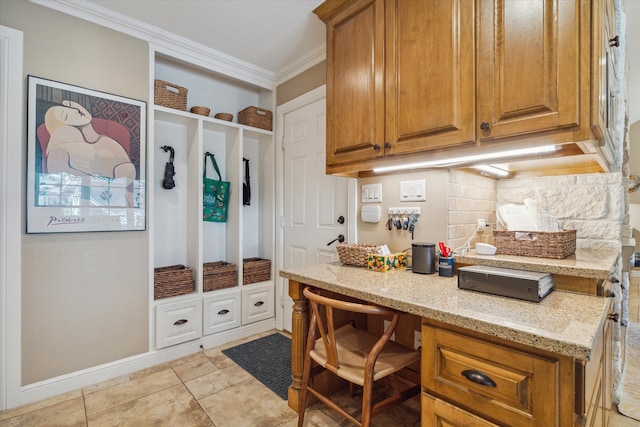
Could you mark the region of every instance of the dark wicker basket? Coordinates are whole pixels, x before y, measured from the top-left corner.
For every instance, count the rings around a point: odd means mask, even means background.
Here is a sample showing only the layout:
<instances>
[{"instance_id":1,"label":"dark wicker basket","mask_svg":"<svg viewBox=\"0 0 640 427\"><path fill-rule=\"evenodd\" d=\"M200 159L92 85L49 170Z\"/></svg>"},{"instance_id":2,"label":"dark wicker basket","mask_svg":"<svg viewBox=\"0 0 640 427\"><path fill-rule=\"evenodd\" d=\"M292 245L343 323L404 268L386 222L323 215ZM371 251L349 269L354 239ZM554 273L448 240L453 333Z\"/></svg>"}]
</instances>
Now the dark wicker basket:
<instances>
[{"instance_id":1,"label":"dark wicker basket","mask_svg":"<svg viewBox=\"0 0 640 427\"><path fill-rule=\"evenodd\" d=\"M190 108L190 112L196 114L205 116L209 116L211 110L210 109L210 108L202 106L194 106Z\"/></svg>"},{"instance_id":2,"label":"dark wicker basket","mask_svg":"<svg viewBox=\"0 0 640 427\"><path fill-rule=\"evenodd\" d=\"M225 261L219 261L215 262L203 263L203 291L205 292L232 287L237 285L236 270L236 264L224 262Z\"/></svg>"},{"instance_id":3,"label":"dark wicker basket","mask_svg":"<svg viewBox=\"0 0 640 427\"><path fill-rule=\"evenodd\" d=\"M181 264L155 268L154 271L154 299L158 299L187 294L193 292L193 284L192 269Z\"/></svg>"},{"instance_id":4,"label":"dark wicker basket","mask_svg":"<svg viewBox=\"0 0 640 427\"><path fill-rule=\"evenodd\" d=\"M238 113L238 123L241 124L271 131L272 129L272 112L258 107L251 106L246 108Z\"/></svg>"},{"instance_id":5,"label":"dark wicker basket","mask_svg":"<svg viewBox=\"0 0 640 427\"><path fill-rule=\"evenodd\" d=\"M155 104L183 111L186 111L188 89L165 81L156 79L154 82L154 100Z\"/></svg>"},{"instance_id":6,"label":"dark wicker basket","mask_svg":"<svg viewBox=\"0 0 640 427\"><path fill-rule=\"evenodd\" d=\"M222 120L229 121L229 122L233 120L233 115L229 113L221 113L223 112L215 114L214 118Z\"/></svg>"},{"instance_id":7,"label":"dark wicker basket","mask_svg":"<svg viewBox=\"0 0 640 427\"><path fill-rule=\"evenodd\" d=\"M520 231L494 230L493 233L496 250L496 254L514 255L536 257L561 259L566 257L575 253L576 247L576 230L565 230L558 232L534 232Z\"/></svg>"},{"instance_id":8,"label":"dark wicker basket","mask_svg":"<svg viewBox=\"0 0 640 427\"><path fill-rule=\"evenodd\" d=\"M248 284L270 280L271 276L271 261L267 259L255 258L245 258L243 261L243 284Z\"/></svg>"}]
</instances>

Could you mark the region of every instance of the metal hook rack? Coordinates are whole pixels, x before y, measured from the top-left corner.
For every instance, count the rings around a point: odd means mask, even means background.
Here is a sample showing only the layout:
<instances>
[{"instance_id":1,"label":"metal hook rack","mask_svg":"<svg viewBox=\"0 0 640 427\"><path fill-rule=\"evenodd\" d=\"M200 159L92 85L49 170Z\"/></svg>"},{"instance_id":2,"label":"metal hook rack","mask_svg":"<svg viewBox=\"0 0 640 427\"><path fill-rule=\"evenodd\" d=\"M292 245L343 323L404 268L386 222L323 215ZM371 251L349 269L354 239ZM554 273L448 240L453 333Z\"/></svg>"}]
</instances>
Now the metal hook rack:
<instances>
[{"instance_id":1,"label":"metal hook rack","mask_svg":"<svg viewBox=\"0 0 640 427\"><path fill-rule=\"evenodd\" d=\"M388 208L388 214L391 215L420 215L420 208L418 207L411 207L405 208L395 207L392 207Z\"/></svg>"}]
</instances>

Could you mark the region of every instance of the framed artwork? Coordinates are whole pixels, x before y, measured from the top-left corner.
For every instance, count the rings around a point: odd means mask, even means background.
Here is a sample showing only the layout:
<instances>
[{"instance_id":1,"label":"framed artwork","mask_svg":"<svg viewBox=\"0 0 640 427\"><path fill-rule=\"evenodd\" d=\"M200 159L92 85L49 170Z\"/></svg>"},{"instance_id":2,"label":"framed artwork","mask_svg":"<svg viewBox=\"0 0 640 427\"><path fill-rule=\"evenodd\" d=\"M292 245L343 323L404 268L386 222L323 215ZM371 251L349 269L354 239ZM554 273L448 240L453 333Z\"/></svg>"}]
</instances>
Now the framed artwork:
<instances>
[{"instance_id":1,"label":"framed artwork","mask_svg":"<svg viewBox=\"0 0 640 427\"><path fill-rule=\"evenodd\" d=\"M146 102L136 100L36 77L30 75L28 79L27 188L27 233L83 232L144 230L146 226L145 181Z\"/></svg>"}]
</instances>

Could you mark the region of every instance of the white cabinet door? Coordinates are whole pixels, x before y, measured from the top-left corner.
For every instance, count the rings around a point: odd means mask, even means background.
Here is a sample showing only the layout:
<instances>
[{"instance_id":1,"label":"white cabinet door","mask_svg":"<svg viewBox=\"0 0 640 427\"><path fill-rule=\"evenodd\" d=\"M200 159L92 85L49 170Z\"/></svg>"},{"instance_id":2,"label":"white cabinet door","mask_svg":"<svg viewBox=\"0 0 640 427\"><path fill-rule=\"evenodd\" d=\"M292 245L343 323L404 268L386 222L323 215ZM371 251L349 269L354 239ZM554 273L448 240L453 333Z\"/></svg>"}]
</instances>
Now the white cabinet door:
<instances>
[{"instance_id":1,"label":"white cabinet door","mask_svg":"<svg viewBox=\"0 0 640 427\"><path fill-rule=\"evenodd\" d=\"M202 298L197 298L172 303L160 304L156 307L156 348L161 348L181 343L202 337Z\"/></svg>"},{"instance_id":2,"label":"white cabinet door","mask_svg":"<svg viewBox=\"0 0 640 427\"><path fill-rule=\"evenodd\" d=\"M236 287L232 289L213 292L212 295L208 295L203 298L203 335L208 335L241 326L241 289Z\"/></svg>"},{"instance_id":3,"label":"white cabinet door","mask_svg":"<svg viewBox=\"0 0 640 427\"><path fill-rule=\"evenodd\" d=\"M242 323L243 325L274 317L274 284L271 282L267 282L256 285L245 285L242 289Z\"/></svg>"}]
</instances>

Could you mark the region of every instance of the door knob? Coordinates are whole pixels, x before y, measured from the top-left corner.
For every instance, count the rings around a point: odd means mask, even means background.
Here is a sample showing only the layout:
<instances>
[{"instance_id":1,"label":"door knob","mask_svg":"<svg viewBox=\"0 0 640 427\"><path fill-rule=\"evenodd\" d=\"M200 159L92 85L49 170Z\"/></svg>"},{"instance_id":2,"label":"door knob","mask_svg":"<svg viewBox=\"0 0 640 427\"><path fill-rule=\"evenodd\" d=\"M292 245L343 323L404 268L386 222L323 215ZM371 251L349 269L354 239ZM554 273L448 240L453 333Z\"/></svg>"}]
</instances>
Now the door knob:
<instances>
[{"instance_id":1,"label":"door knob","mask_svg":"<svg viewBox=\"0 0 640 427\"><path fill-rule=\"evenodd\" d=\"M345 220L344 216L340 215L337 220L338 223L340 224L344 224Z\"/></svg>"},{"instance_id":2,"label":"door knob","mask_svg":"<svg viewBox=\"0 0 640 427\"><path fill-rule=\"evenodd\" d=\"M344 235L340 234L337 238L333 240L328 243L327 242L327 246L329 246L335 242L336 241L338 241L340 243L344 242L345 238Z\"/></svg>"}]
</instances>

